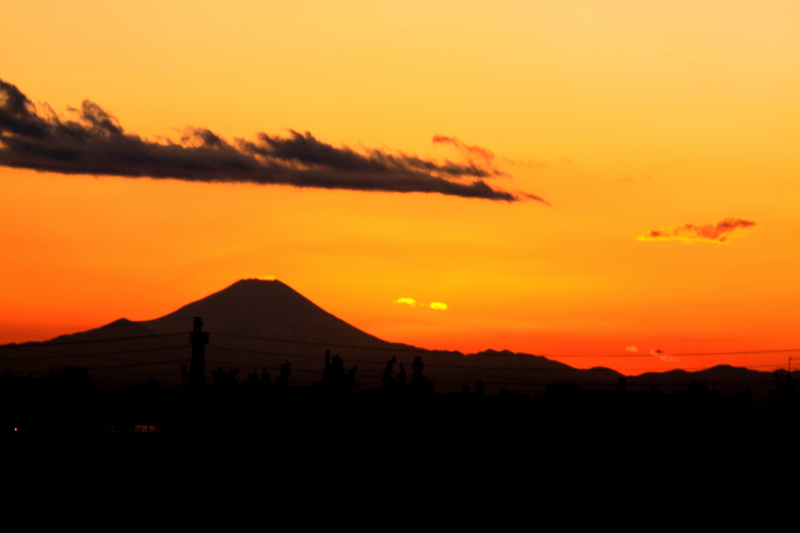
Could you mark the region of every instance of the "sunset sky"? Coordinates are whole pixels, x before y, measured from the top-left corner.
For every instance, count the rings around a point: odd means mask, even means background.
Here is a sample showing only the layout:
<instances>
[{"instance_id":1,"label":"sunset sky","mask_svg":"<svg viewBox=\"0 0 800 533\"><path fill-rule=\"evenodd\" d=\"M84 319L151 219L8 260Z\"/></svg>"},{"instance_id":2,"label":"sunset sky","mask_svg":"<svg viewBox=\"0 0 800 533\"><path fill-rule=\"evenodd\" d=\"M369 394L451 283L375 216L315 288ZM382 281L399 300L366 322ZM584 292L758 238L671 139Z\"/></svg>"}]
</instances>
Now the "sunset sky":
<instances>
[{"instance_id":1,"label":"sunset sky","mask_svg":"<svg viewBox=\"0 0 800 533\"><path fill-rule=\"evenodd\" d=\"M793 1L347 1L29 1L3 4L0 25L0 167L0 343L38 340L102 325L118 318L153 319L247 277L276 277L339 318L385 340L468 353L490 347L546 355L578 367L606 366L629 373L677 368L698 369L721 363L771 370L799 352L687 356L683 354L800 349L800 4ZM13 114L9 87L16 87L32 104Z\"/></svg>"}]
</instances>

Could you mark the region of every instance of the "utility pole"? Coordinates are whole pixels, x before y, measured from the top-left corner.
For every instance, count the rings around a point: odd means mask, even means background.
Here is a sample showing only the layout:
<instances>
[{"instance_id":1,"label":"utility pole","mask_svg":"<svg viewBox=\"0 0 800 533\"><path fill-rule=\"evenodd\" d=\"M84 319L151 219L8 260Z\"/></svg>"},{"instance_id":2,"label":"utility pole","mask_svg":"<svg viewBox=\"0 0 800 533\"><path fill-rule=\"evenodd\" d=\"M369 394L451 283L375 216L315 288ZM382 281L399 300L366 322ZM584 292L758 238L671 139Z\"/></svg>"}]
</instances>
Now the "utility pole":
<instances>
[{"instance_id":1,"label":"utility pole","mask_svg":"<svg viewBox=\"0 0 800 533\"><path fill-rule=\"evenodd\" d=\"M188 376L188 384L190 388L206 384L206 379L204 371L205 355L205 346L209 341L209 333L201 331L203 324L200 317L194 317L193 330L190 336L190 341L192 345L192 355L190 368Z\"/></svg>"}]
</instances>

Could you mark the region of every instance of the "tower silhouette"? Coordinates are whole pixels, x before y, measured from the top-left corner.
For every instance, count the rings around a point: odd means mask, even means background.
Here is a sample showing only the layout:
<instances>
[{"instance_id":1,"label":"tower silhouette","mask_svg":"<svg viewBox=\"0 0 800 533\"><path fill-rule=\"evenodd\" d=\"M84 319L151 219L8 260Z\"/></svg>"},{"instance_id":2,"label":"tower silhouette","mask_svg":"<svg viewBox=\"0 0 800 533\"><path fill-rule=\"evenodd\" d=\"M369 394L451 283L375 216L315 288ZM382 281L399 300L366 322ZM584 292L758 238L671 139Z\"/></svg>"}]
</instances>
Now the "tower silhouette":
<instances>
[{"instance_id":1,"label":"tower silhouette","mask_svg":"<svg viewBox=\"0 0 800 533\"><path fill-rule=\"evenodd\" d=\"M203 385L207 384L204 370L205 358L205 346L209 341L209 333L201 331L203 324L200 317L194 317L193 330L190 336L190 341L192 345L192 355L188 379L188 386L195 387L199 385Z\"/></svg>"}]
</instances>

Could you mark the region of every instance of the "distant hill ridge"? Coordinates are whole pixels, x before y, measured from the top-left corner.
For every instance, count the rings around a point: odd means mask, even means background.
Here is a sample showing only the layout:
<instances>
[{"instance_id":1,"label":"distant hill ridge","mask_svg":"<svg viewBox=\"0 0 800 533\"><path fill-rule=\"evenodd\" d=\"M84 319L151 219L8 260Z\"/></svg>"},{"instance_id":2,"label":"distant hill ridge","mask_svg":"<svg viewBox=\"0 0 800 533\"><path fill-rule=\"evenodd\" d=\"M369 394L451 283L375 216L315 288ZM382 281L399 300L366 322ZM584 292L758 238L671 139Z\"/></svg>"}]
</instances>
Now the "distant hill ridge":
<instances>
[{"instance_id":1,"label":"distant hill ridge","mask_svg":"<svg viewBox=\"0 0 800 533\"><path fill-rule=\"evenodd\" d=\"M358 329L324 310L279 280L242 279L226 288L153 320L135 322L123 318L92 330L57 337L46 342L6 345L0 360L0 372L45 372L50 368L67 365L88 367L92 376L110 383L135 383L150 375L166 384L177 384L189 353L188 334L195 316L201 317L212 339L207 349L208 368L219 366L244 369L263 368L274 371L282 361L292 361L295 384L318 380L326 348L341 355L347 364L358 363L360 380L366 386L378 386L387 361L394 355L409 370L415 356L423 356L426 375L440 384L438 391L485 379L488 389L506 387L527 390L543 390L544 383L573 382L592 387L611 388L623 374L603 367L582 370L537 355L490 349L466 355L456 351L426 350L407 345L385 341ZM768 386L774 381L771 374L727 365L695 372L679 370L628 377L628 385L646 388L660 385L670 388L696 381L714 386L730 383L731 387Z\"/></svg>"}]
</instances>

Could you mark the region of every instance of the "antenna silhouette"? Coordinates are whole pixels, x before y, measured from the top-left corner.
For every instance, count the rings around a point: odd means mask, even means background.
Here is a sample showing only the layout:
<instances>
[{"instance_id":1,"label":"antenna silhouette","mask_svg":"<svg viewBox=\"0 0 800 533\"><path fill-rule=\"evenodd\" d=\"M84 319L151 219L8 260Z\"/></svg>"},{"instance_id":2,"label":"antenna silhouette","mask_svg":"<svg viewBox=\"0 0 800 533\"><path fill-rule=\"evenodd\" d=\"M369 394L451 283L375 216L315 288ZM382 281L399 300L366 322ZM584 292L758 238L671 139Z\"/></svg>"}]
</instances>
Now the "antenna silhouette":
<instances>
[{"instance_id":1,"label":"antenna silhouette","mask_svg":"<svg viewBox=\"0 0 800 533\"><path fill-rule=\"evenodd\" d=\"M205 357L205 346L209 341L209 333L201 331L203 324L200 317L194 317L193 326L193 330L190 336L190 341L192 345L192 356L188 378L188 386L195 387L199 385L204 385L207 383L204 371Z\"/></svg>"}]
</instances>

